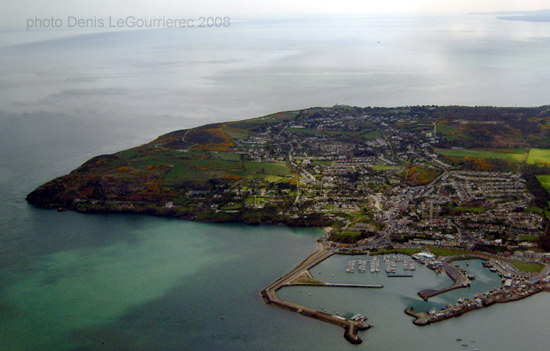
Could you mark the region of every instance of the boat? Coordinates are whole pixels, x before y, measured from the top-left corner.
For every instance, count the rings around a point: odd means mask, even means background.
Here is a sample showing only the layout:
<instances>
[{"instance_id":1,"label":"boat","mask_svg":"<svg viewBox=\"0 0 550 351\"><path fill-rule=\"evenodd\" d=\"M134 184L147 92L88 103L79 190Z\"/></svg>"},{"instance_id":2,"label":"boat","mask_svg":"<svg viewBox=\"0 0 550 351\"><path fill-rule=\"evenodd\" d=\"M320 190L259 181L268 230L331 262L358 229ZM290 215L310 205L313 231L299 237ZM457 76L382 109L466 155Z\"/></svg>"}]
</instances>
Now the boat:
<instances>
[{"instance_id":1,"label":"boat","mask_svg":"<svg viewBox=\"0 0 550 351\"><path fill-rule=\"evenodd\" d=\"M456 341L462 341L462 338L457 338Z\"/></svg>"}]
</instances>

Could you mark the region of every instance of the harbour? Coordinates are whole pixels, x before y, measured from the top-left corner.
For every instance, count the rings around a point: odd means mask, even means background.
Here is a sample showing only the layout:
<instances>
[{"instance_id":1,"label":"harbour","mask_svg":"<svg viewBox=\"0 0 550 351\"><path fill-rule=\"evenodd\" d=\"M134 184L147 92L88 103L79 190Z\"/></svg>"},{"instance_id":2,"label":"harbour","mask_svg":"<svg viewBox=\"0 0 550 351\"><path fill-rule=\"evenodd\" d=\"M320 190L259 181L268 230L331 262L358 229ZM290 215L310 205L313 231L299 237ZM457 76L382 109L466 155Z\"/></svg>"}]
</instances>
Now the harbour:
<instances>
[{"instance_id":1,"label":"harbour","mask_svg":"<svg viewBox=\"0 0 550 351\"><path fill-rule=\"evenodd\" d=\"M468 272L475 267L470 265L470 260L477 266L483 266L484 274L495 274L495 286L489 291L483 293L479 292L470 298L460 297L455 304L450 301L439 309L429 308L417 312L417 306L410 306L404 310L405 314L414 317L413 324L419 326L440 322L450 318L458 317L466 313L499 303L517 301L544 291L550 291L550 283L539 280L530 283L520 280L514 281L512 286L505 287L499 280L498 275L509 274L510 267L504 262L497 261L493 262L480 256L463 257L459 256L449 256L438 260L430 258L424 258L417 261L437 274L442 272L452 281L449 285L436 289L426 289L416 292L427 304L430 298L471 287L475 275ZM275 291L284 287L301 286L306 286L318 288L330 287L337 288L367 288L384 290L385 284L366 284L325 282L314 279L310 271L335 255L323 253L322 241L318 241L318 252L311 256L318 256L321 260L314 259L305 265L301 265L276 285L268 287L271 292L271 296L262 291L264 301L278 306L319 320L338 325L346 330L344 338L353 343L361 343L359 335L349 334L353 317L346 318L340 312L330 313L326 309L304 308L308 303L297 304L279 298ZM384 276L388 278L414 278L413 272L416 271L416 263L405 256L372 255L369 260L361 259L346 259L344 270L346 274L358 272L363 274L346 275L346 277L355 277L354 281L366 279L369 283L371 277L380 277L376 274L376 267L381 261L385 264L387 272ZM499 265L504 272L492 273L485 262L492 264ZM355 331L370 329L365 325L366 317ZM546 270L537 276L527 273L525 277L535 278L545 276ZM366 274L366 264L370 264L372 274ZM319 269L314 276L321 276L326 273ZM307 282L300 281L306 276L313 281ZM330 273L331 280L335 277L335 273ZM469 290L463 290L465 295L469 295ZM312 297L311 291L307 296Z\"/></svg>"},{"instance_id":2,"label":"harbour","mask_svg":"<svg viewBox=\"0 0 550 351\"><path fill-rule=\"evenodd\" d=\"M333 255L334 252L327 250L323 241L318 239L317 244L317 251L307 258L292 271L280 278L260 292L264 302L299 314L341 327L345 330L344 337L347 341L353 344L358 344L362 343L362 339L358 336L358 332L372 327L366 323L366 317L347 319L341 316L331 314L287 301L281 300L275 292L285 286L296 285L320 285L315 283L309 284L300 281L300 277L309 275L309 269ZM381 288L381 286L362 286L350 284L331 285L333 286L363 288ZM332 286L325 284L320 284L323 286ZM352 266L356 265L353 261ZM355 317L360 316L357 313Z\"/></svg>"}]
</instances>

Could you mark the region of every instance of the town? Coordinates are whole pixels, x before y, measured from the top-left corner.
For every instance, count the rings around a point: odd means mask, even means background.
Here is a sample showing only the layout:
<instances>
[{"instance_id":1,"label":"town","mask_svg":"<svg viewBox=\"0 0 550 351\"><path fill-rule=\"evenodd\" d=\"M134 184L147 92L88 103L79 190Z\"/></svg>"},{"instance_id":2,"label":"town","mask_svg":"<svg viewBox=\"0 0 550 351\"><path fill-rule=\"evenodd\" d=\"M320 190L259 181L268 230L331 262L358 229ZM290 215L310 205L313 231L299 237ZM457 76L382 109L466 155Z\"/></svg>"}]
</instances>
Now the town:
<instances>
[{"instance_id":1,"label":"town","mask_svg":"<svg viewBox=\"0 0 550 351\"><path fill-rule=\"evenodd\" d=\"M329 238L337 250L362 250L382 248L416 248L424 246L451 247L543 259L537 247L547 236L549 209L550 149L544 148L549 141L550 113L548 108L490 108L421 106L393 108L363 108L337 105L284 112L248 120L209 125L170 133L136 148L94 158L70 174L56 179L38 188L27 197L28 201L45 207L90 212L127 212L146 213L203 221L238 221L253 224L277 223L293 226L331 227Z\"/></svg>"}]
</instances>

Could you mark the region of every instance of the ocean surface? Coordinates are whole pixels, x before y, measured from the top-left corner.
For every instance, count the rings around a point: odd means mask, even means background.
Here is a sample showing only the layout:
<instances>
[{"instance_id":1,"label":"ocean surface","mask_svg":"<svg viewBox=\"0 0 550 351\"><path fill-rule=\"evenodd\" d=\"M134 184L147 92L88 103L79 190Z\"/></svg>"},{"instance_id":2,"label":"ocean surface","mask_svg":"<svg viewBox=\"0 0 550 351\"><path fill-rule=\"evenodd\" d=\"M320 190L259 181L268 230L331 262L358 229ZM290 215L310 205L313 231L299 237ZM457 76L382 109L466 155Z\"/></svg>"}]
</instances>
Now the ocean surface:
<instances>
[{"instance_id":1,"label":"ocean surface","mask_svg":"<svg viewBox=\"0 0 550 351\"><path fill-rule=\"evenodd\" d=\"M228 28L197 28L85 33L76 30L27 32L23 23L0 31L0 350L418 350L518 350L546 350L550 341L550 294L542 293L520 302L494 306L434 325L417 328L403 312L406 307L431 308L485 291L499 281L472 260L469 267L478 277L471 289L456 290L423 303L416 295L417 290L448 285L448 278L418 267L414 278L393 278L380 290L315 288L310 297L291 287L280 292L287 299L346 314L365 313L374 328L360 334L365 343L356 347L344 341L342 329L263 304L258 292L313 252L321 230L282 227L208 224L132 215L90 215L42 210L29 206L24 199L27 193L48 180L67 173L95 155L114 152L144 143L163 133L213 122L250 118L284 110L339 104L366 106L394 106L434 104L533 106L549 104L550 23L500 21L489 15L448 16L316 18L269 21L235 19ZM312 270L313 275L353 282L373 278L370 273L347 275L343 272L348 257L334 257ZM458 336L470 342L467 348L455 342Z\"/></svg>"}]
</instances>

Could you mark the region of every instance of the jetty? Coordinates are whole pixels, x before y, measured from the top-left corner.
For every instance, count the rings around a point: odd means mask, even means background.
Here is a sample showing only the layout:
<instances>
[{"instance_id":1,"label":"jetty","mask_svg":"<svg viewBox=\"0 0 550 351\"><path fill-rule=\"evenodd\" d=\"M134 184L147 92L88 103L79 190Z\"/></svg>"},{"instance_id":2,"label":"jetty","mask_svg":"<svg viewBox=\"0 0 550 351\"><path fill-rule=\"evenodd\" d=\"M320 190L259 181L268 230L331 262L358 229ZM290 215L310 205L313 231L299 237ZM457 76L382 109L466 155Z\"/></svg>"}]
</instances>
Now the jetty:
<instances>
[{"instance_id":1,"label":"jetty","mask_svg":"<svg viewBox=\"0 0 550 351\"><path fill-rule=\"evenodd\" d=\"M344 328L344 338L349 342L353 344L359 344L363 341L358 335L359 331L366 330L371 327L366 321L367 317L349 319L287 301L281 300L277 294L277 290L287 286L299 285L304 286L309 285L313 286L334 287L369 288L380 288L384 286L376 285L342 284L332 284L319 281L312 278L308 270L333 255L335 253L327 249L323 241L319 240L317 243L317 251L308 257L293 270L280 278L264 289L260 293L265 303L309 317Z\"/></svg>"},{"instance_id":2,"label":"jetty","mask_svg":"<svg viewBox=\"0 0 550 351\"><path fill-rule=\"evenodd\" d=\"M431 297L450 291L456 289L467 287L471 285L470 279L468 277L466 272L453 264L448 262L443 262L441 265L442 270L454 281L453 285L448 287L436 290L428 289L418 292L418 295L425 300L427 300Z\"/></svg>"},{"instance_id":3,"label":"jetty","mask_svg":"<svg viewBox=\"0 0 550 351\"><path fill-rule=\"evenodd\" d=\"M451 304L439 311L433 310L425 312L414 312L412 307L406 308L405 313L410 316L415 317L413 324L418 326L422 326L442 321L451 318L460 316L464 314L478 309L485 308L497 303L506 303L520 300L528 297L543 291L550 291L550 283L524 284L507 288L494 289L494 291L489 294L482 295L477 297L472 300L460 298L456 304Z\"/></svg>"}]
</instances>

